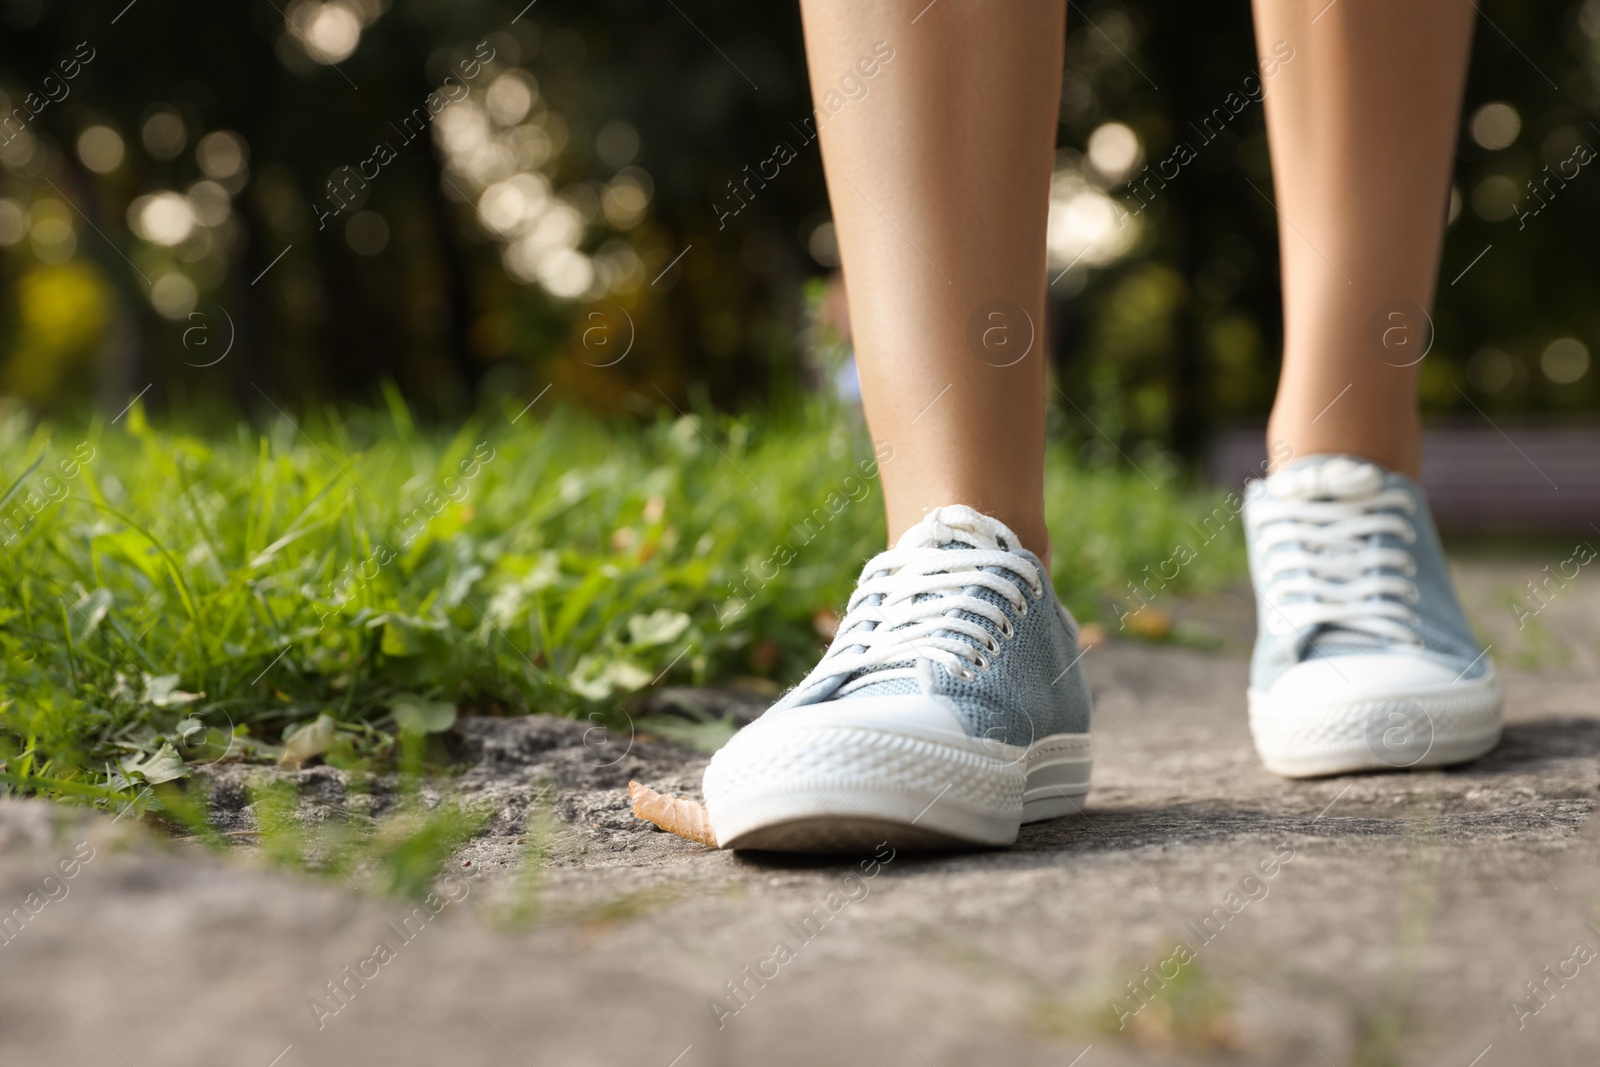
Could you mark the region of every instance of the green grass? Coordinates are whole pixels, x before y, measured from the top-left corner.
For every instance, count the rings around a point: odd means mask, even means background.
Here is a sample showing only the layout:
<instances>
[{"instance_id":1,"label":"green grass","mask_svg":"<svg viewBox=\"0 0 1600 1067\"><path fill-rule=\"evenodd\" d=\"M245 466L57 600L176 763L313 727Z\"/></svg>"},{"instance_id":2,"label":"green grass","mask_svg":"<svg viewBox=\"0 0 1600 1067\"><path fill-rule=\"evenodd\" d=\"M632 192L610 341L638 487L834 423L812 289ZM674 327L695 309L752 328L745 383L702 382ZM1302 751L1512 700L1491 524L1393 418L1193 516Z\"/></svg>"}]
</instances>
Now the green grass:
<instances>
[{"instance_id":1,"label":"green grass","mask_svg":"<svg viewBox=\"0 0 1600 1067\"><path fill-rule=\"evenodd\" d=\"M883 544L877 468L858 415L815 406L785 418L686 415L639 427L549 406L489 413L448 434L417 427L397 400L385 408L200 432L179 425L151 426L137 405L114 425L55 426L8 409L0 417L0 789L108 801L220 757L274 760L288 747L339 765L404 764L400 735L442 731L460 713L514 714L537 710L621 720L628 698L651 685L760 677L773 687L796 680L818 654L817 615L842 608L861 563ZM1189 527L1221 500L1189 491L1160 456L1109 467L1078 464L1061 444L1052 449L1049 479L1057 588L1081 618L1116 620L1110 602L1185 543L1199 549L1163 594L1212 586L1236 574L1242 562L1236 521L1209 546Z\"/></svg>"},{"instance_id":2,"label":"green grass","mask_svg":"<svg viewBox=\"0 0 1600 1067\"><path fill-rule=\"evenodd\" d=\"M1114 985L1096 993L1064 999L1054 994L1039 997L1034 1004L1033 1021L1044 1033L1076 1038L1089 1037L1112 1042L1125 1042L1149 1049L1162 1049L1196 1059L1239 1048L1234 1000L1225 984L1206 970L1192 956L1179 963L1173 977L1163 976L1163 986L1153 992L1147 984L1143 1000Z\"/></svg>"}]
</instances>

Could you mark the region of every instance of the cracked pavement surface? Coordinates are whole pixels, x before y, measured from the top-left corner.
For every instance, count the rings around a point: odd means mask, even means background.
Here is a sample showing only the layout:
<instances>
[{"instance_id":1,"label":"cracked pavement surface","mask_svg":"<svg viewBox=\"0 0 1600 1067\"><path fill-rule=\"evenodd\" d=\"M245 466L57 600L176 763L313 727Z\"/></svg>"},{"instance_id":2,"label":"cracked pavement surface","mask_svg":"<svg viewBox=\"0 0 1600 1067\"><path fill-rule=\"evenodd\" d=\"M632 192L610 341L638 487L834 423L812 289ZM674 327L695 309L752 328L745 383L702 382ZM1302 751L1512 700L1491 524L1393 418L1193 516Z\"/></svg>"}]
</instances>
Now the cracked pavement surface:
<instances>
[{"instance_id":1,"label":"cracked pavement surface","mask_svg":"<svg viewBox=\"0 0 1600 1067\"><path fill-rule=\"evenodd\" d=\"M651 736L596 738L591 724L545 717L463 720L454 739L470 768L454 787L490 812L485 828L452 860L459 900L418 918L411 904L272 869L247 845L222 855L107 818L23 801L0 802L0 918L24 910L0 947L0 1061L287 1067L318 1064L624 1064L660 1067L756 1063L1104 1065L1162 1063L1495 1065L1593 1063L1600 1041L1600 828L1593 816L1600 780L1600 586L1577 581L1526 627L1506 605L1543 560L1475 557L1459 568L1469 609L1494 645L1508 696L1506 740L1488 758L1459 769L1285 782L1257 765L1243 715L1249 604L1237 592L1180 608L1179 627L1215 648L1107 642L1085 660L1095 692L1096 783L1081 815L1027 827L1011 850L850 860L739 855L712 851L654 830L627 811L627 779L696 797L704 755ZM396 798L379 788L351 792L339 771L301 770L301 821L379 816ZM253 822L240 785L247 768L213 768L213 817L246 842ZM522 871L529 808L548 812L548 860L534 879ZM42 881L76 857L74 876ZM531 901L535 922L506 919Z\"/></svg>"}]
</instances>

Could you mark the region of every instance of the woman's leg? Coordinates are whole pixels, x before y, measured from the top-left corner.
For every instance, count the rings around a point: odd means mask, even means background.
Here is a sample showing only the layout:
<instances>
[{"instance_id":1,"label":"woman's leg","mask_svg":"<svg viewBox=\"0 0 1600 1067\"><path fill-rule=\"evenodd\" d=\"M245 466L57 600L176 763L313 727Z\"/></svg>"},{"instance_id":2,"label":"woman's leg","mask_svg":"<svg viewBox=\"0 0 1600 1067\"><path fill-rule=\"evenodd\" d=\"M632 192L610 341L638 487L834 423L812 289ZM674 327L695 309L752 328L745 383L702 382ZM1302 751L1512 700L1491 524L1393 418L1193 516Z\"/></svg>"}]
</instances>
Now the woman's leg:
<instances>
[{"instance_id":1,"label":"woman's leg","mask_svg":"<svg viewBox=\"0 0 1600 1067\"><path fill-rule=\"evenodd\" d=\"M721 847L846 852L876 848L1010 844L1023 823L1066 815L1089 788L1089 694L1074 631L1037 559L1048 547L1043 515L1044 395L1040 330L1045 286L1045 229L1064 27L1061 0L1001 0L985 4L932 0L802 0L813 96L828 113L821 135L868 415L875 437L895 450L881 465L895 547L868 560L830 648L807 676L712 757L702 782L708 817ZM876 70L861 95L862 65Z\"/></svg>"},{"instance_id":2,"label":"woman's leg","mask_svg":"<svg viewBox=\"0 0 1600 1067\"><path fill-rule=\"evenodd\" d=\"M893 459L882 467L891 542L935 506L963 503L1003 521L1041 557L1049 551L1043 512L1045 234L1064 38L1064 4L1057 0L1017 0L983 5L903 0L802 0L809 71L822 122L820 137L850 303L853 334L867 416L876 441L893 447ZM869 81L867 94L827 117L828 91L846 77L862 80L857 64L893 52Z\"/></svg>"},{"instance_id":3,"label":"woman's leg","mask_svg":"<svg viewBox=\"0 0 1600 1067\"><path fill-rule=\"evenodd\" d=\"M1265 105L1280 226L1285 324L1283 368L1268 432L1269 444L1286 441L1295 456L1337 452L1358 455L1415 477L1420 467L1420 428L1416 406L1419 358L1431 330L1418 311L1431 308L1437 278L1452 161L1476 8L1464 0L1255 0L1256 40L1263 56L1285 41L1294 55L1269 82Z\"/></svg>"},{"instance_id":4,"label":"woman's leg","mask_svg":"<svg viewBox=\"0 0 1600 1067\"><path fill-rule=\"evenodd\" d=\"M1292 777L1457 764L1493 749L1501 733L1501 693L1493 668L1461 610L1426 503L1412 482L1373 465L1415 477L1422 463L1416 394L1444 228L1447 191L1475 7L1462 0L1256 0L1257 36L1264 55L1284 41L1294 54L1268 83L1267 115L1280 219L1286 333L1283 371L1269 428L1269 443L1287 442L1295 458L1321 457L1277 474L1246 505L1248 544L1260 615L1249 697L1250 722L1257 749L1268 769Z\"/></svg>"}]
</instances>

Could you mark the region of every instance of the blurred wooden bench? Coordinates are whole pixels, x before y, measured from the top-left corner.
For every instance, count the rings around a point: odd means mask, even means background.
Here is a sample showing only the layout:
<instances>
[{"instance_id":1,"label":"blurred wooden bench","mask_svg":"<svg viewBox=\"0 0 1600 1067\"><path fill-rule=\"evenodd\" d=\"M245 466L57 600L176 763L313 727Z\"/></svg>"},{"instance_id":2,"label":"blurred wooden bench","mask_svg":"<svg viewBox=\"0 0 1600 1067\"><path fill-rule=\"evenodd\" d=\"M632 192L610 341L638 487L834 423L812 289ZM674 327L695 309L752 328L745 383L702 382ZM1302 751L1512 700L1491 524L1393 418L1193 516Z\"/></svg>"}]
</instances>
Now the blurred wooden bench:
<instances>
[{"instance_id":1,"label":"blurred wooden bench","mask_svg":"<svg viewBox=\"0 0 1600 1067\"><path fill-rule=\"evenodd\" d=\"M1600 533L1600 425L1526 425L1495 420L1499 430L1480 420L1436 425L1425 432L1423 482L1440 528L1452 532L1559 533ZM1204 473L1213 485L1236 487L1258 475L1266 458L1263 427L1229 429L1214 436L1207 450Z\"/></svg>"}]
</instances>

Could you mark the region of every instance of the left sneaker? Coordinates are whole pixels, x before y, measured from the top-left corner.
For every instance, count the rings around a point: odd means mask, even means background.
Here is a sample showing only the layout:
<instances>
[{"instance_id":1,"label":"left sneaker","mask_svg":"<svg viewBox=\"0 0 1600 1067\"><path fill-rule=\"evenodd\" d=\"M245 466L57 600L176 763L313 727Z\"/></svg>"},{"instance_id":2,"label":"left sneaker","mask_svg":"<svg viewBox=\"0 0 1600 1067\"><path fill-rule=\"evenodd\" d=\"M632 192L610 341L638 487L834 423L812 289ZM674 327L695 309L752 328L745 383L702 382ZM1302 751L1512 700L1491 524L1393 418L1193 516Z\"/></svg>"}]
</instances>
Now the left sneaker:
<instances>
[{"instance_id":1,"label":"left sneaker","mask_svg":"<svg viewBox=\"0 0 1600 1067\"><path fill-rule=\"evenodd\" d=\"M1300 777L1461 763L1488 753L1500 738L1502 695L1493 664L1473 636L1454 590L1441 546L1420 488L1411 479L1373 463L1341 454L1308 456L1248 488L1244 513L1251 572L1257 596L1258 634L1252 664L1248 714L1257 749L1267 769L1286 777Z\"/></svg>"},{"instance_id":2,"label":"left sneaker","mask_svg":"<svg viewBox=\"0 0 1600 1067\"><path fill-rule=\"evenodd\" d=\"M829 651L806 678L714 755L704 775L705 804L716 839L722 848L817 852L868 851L884 841L899 849L1004 846L1016 840L1021 824L1075 813L1090 781L1089 693L1076 640L1077 625L1057 599L1044 566L1003 523L963 505L936 507L889 550L868 561Z\"/></svg>"}]
</instances>

